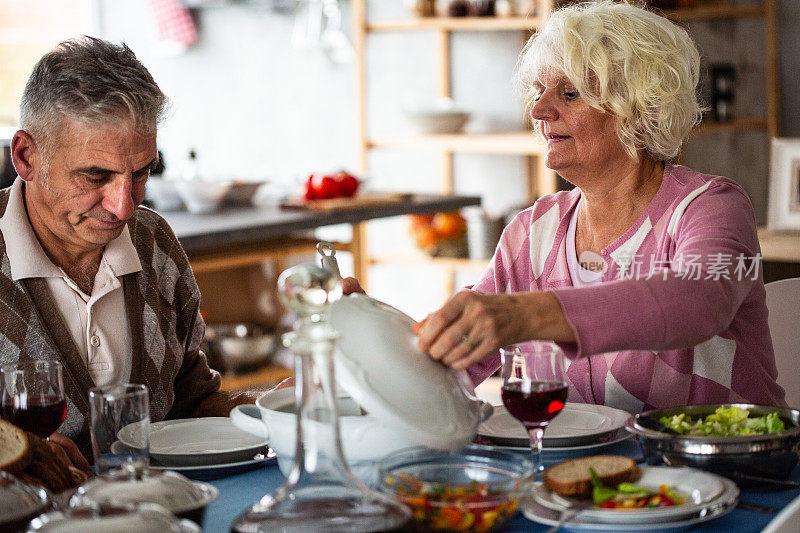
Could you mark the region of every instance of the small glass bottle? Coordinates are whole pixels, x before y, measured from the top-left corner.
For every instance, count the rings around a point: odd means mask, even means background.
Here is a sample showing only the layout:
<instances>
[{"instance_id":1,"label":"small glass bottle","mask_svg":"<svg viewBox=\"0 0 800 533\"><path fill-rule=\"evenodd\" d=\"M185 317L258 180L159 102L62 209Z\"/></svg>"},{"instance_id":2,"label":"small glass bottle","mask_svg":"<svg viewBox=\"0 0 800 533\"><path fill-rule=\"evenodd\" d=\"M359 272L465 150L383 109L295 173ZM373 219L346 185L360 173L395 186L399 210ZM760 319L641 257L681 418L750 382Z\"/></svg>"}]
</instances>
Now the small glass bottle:
<instances>
[{"instance_id":1,"label":"small glass bottle","mask_svg":"<svg viewBox=\"0 0 800 533\"><path fill-rule=\"evenodd\" d=\"M185 171L183 178L190 181L193 180L197 180L199 176L197 158L197 154L194 148L191 148L188 154L188 157L186 162Z\"/></svg>"},{"instance_id":2,"label":"small glass bottle","mask_svg":"<svg viewBox=\"0 0 800 533\"><path fill-rule=\"evenodd\" d=\"M412 518L407 508L386 496L369 489L351 473L342 452L335 398L335 385L333 359L338 334L329 324L327 316L328 307L342 296L339 279L325 269L309 265L300 265L284 271L278 280L279 292L284 303L299 315L294 331L284 335L283 342L294 353L295 363L296 450L293 465L283 486L274 493L266 496L234 521L232 531L238 533L249 533L274 531L289 532L379 532L410 531Z\"/></svg>"}]
</instances>

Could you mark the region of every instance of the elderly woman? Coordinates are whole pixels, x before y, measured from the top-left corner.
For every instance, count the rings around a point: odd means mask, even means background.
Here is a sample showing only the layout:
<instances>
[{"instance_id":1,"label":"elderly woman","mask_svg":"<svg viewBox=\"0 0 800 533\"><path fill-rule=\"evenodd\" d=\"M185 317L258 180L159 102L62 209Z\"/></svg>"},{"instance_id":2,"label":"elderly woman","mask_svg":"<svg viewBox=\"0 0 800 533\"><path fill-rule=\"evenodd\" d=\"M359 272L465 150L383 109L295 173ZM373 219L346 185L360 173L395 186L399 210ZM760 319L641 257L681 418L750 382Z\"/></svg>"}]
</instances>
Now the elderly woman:
<instances>
[{"instance_id":1,"label":"elderly woman","mask_svg":"<svg viewBox=\"0 0 800 533\"><path fill-rule=\"evenodd\" d=\"M454 368L467 368L476 384L500 367L498 347L538 339L559 341L569 359L570 401L604 404L632 411L700 403L741 401L785 406L783 389L775 383L777 374L769 331L754 214L746 193L729 178L702 174L671 163L701 115L695 91L698 81L699 55L687 33L664 18L633 6L600 1L555 11L541 32L533 36L522 54L517 75L537 131L547 143L545 163L576 188L544 197L514 219L504 232L490 266L471 290L462 291L416 326L420 348Z\"/></svg>"}]
</instances>

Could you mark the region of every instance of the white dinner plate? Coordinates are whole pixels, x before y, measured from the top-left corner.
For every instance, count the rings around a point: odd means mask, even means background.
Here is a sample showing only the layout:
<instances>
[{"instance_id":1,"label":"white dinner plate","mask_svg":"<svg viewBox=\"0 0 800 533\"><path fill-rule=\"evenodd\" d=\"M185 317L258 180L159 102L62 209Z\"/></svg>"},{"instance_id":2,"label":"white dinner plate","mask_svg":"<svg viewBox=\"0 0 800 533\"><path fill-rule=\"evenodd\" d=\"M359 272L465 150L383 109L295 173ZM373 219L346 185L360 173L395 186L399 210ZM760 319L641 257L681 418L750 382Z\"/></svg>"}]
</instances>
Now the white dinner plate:
<instances>
[{"instance_id":1,"label":"white dinner plate","mask_svg":"<svg viewBox=\"0 0 800 533\"><path fill-rule=\"evenodd\" d=\"M549 465L563 460L590 455L594 455L603 449L614 445L632 438L632 434L622 429L603 438L601 442L578 446L558 447L549 447L545 445L542 450L542 460L545 465ZM526 454L530 454L530 447L528 443L524 446L507 446L487 444L499 450L511 451Z\"/></svg>"},{"instance_id":2,"label":"white dinner plate","mask_svg":"<svg viewBox=\"0 0 800 533\"><path fill-rule=\"evenodd\" d=\"M625 411L601 405L574 403L565 403L563 409L549 424L543 435L543 446L548 447L567 447L591 444L623 428L631 415ZM524 446L528 441L529 437L521 422L512 416L503 405L494 407L494 414L479 426L478 434L498 444L513 446Z\"/></svg>"},{"instance_id":3,"label":"white dinner plate","mask_svg":"<svg viewBox=\"0 0 800 533\"><path fill-rule=\"evenodd\" d=\"M150 470L164 471L168 470L178 472L191 479L205 481L217 479L252 470L262 465L268 464L272 462L276 459L276 454L272 449L268 449L266 454L261 453L248 460L226 463L208 465L188 466L165 466L152 461L149 465ZM111 449L112 453L122 454L126 453L127 447L121 441L117 441L112 444Z\"/></svg>"},{"instance_id":4,"label":"white dinner plate","mask_svg":"<svg viewBox=\"0 0 800 533\"><path fill-rule=\"evenodd\" d=\"M191 466L167 467L159 465L151 464L150 468L156 470L169 470L181 473L191 479L207 481L229 476L249 471L271 463L276 459L275 453L270 449L266 455L262 454L251 460L211 465Z\"/></svg>"},{"instance_id":5,"label":"white dinner plate","mask_svg":"<svg viewBox=\"0 0 800 533\"><path fill-rule=\"evenodd\" d=\"M150 457L165 467L220 465L253 460L257 454L264 453L267 447L266 440L241 430L233 425L228 417L207 417L199 418L168 420L150 424ZM123 444L130 445L130 436L125 427L119 432L118 437Z\"/></svg>"},{"instance_id":6,"label":"white dinner plate","mask_svg":"<svg viewBox=\"0 0 800 533\"><path fill-rule=\"evenodd\" d=\"M666 484L686 496L685 505L659 508L647 508L624 510L591 508L581 512L581 518L589 521L615 524L671 521L697 514L721 496L725 490L724 478L701 470L686 467L680 468L661 466L641 466L642 475L634 484L658 493L659 485ZM537 502L544 506L557 511L562 511L581 502L576 498L564 497L547 490L543 484L538 484L533 491L533 495Z\"/></svg>"},{"instance_id":7,"label":"white dinner plate","mask_svg":"<svg viewBox=\"0 0 800 533\"><path fill-rule=\"evenodd\" d=\"M191 472L201 470L216 470L233 469L246 466L260 464L266 464L276 457L274 451L270 450L267 455L260 454L258 457L250 460L230 463L226 463L211 465L189 466L168 467L158 464L151 464L149 468L154 470L184 472Z\"/></svg>"},{"instance_id":8,"label":"white dinner plate","mask_svg":"<svg viewBox=\"0 0 800 533\"><path fill-rule=\"evenodd\" d=\"M707 505L702 507L692 514L654 521L618 522L613 523L596 521L586 517L586 511L580 513L564 523L562 527L566 531L612 531L616 532L635 531L657 531L661 533L683 531L697 524L720 517L731 511L736 507L739 491L736 485L732 481L722 478L724 488L722 494ZM531 496L522 501L522 511L525 517L535 522L551 526L559 525L560 511L546 507ZM620 513L627 513L631 511L616 511Z\"/></svg>"}]
</instances>

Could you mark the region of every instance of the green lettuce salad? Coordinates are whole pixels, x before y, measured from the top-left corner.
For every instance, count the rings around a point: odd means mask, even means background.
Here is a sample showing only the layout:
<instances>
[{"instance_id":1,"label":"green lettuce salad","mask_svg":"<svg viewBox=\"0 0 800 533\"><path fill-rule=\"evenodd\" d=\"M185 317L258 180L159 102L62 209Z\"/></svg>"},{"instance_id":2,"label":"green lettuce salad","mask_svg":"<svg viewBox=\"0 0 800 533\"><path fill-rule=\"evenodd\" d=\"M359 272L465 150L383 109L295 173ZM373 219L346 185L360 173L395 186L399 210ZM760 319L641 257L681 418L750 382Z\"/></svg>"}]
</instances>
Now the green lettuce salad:
<instances>
[{"instance_id":1,"label":"green lettuce salad","mask_svg":"<svg viewBox=\"0 0 800 533\"><path fill-rule=\"evenodd\" d=\"M777 413L772 413L758 417L749 417L750 411L733 406L729 408L719 407L714 413L695 421L689 416L683 413L669 417L662 417L660 421L674 431L683 435L722 436L734 436L755 435L780 432L785 429L784 423L779 417Z\"/></svg>"}]
</instances>

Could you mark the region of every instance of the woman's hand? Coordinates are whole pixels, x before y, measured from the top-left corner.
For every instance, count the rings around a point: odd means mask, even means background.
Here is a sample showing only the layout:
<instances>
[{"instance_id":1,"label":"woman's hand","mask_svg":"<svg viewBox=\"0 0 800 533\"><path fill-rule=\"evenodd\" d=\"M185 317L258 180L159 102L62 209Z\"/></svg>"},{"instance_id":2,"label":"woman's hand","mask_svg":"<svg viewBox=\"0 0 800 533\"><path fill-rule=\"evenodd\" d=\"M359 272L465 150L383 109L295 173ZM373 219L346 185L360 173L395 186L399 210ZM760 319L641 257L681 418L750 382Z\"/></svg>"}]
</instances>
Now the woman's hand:
<instances>
[{"instance_id":1,"label":"woman's hand","mask_svg":"<svg viewBox=\"0 0 800 533\"><path fill-rule=\"evenodd\" d=\"M508 345L529 340L542 339L570 342L575 340L574 333L565 318L559 302L550 292L483 294L465 290L456 294L440 309L414 325L412 329L418 336L418 347L436 359L455 369L463 369L479 361L488 354Z\"/></svg>"},{"instance_id":2,"label":"woman's hand","mask_svg":"<svg viewBox=\"0 0 800 533\"><path fill-rule=\"evenodd\" d=\"M91 475L94 475L89 462L83 456L72 440L58 433L53 433L47 440L48 444L55 454L61 457L67 464L75 467Z\"/></svg>"},{"instance_id":3,"label":"woman's hand","mask_svg":"<svg viewBox=\"0 0 800 533\"><path fill-rule=\"evenodd\" d=\"M347 277L341 279L341 283L344 295L348 295L354 293L366 294L364 290L360 285L357 279L353 277Z\"/></svg>"}]
</instances>

